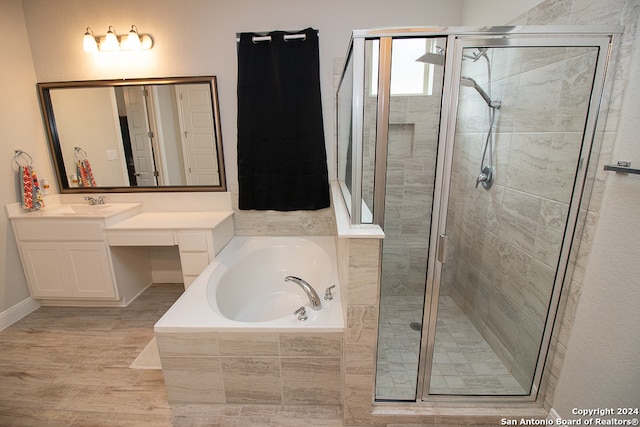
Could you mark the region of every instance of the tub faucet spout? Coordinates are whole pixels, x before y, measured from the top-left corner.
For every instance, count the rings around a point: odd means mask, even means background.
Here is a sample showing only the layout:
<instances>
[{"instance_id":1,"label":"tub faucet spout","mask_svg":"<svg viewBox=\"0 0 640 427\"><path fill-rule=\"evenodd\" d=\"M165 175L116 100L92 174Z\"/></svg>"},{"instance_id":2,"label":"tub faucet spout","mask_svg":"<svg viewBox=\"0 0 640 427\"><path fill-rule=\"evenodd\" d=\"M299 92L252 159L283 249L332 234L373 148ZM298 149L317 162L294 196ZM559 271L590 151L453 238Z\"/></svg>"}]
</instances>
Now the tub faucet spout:
<instances>
[{"instance_id":1,"label":"tub faucet spout","mask_svg":"<svg viewBox=\"0 0 640 427\"><path fill-rule=\"evenodd\" d=\"M310 302L311 308L316 311L321 310L321 301L318 295L312 286L304 280L300 278L293 276L287 276L284 280L287 282L293 282L300 286L304 290L308 297Z\"/></svg>"}]
</instances>

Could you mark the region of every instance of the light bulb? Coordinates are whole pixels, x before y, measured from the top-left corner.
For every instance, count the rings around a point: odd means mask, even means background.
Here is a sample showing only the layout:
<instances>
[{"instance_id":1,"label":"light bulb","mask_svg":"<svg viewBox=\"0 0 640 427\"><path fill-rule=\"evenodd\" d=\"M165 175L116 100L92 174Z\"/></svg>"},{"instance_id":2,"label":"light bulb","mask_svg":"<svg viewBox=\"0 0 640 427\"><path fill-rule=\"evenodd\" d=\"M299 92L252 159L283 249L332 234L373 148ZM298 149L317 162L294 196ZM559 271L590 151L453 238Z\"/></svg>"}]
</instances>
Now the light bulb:
<instances>
[{"instance_id":1,"label":"light bulb","mask_svg":"<svg viewBox=\"0 0 640 427\"><path fill-rule=\"evenodd\" d=\"M84 51L89 52L97 52L98 50L98 46L95 38L89 26L87 29L84 35L83 44Z\"/></svg>"},{"instance_id":2,"label":"light bulb","mask_svg":"<svg viewBox=\"0 0 640 427\"><path fill-rule=\"evenodd\" d=\"M146 35L142 35L141 44L141 48L145 50L151 49L153 45L153 41L151 37L150 36L145 34Z\"/></svg>"},{"instance_id":3,"label":"light bulb","mask_svg":"<svg viewBox=\"0 0 640 427\"><path fill-rule=\"evenodd\" d=\"M139 50L142 48L142 44L139 36L137 32L137 27L134 26L136 25L132 25L132 27L129 33L126 44L126 48L129 50Z\"/></svg>"},{"instance_id":4,"label":"light bulb","mask_svg":"<svg viewBox=\"0 0 640 427\"><path fill-rule=\"evenodd\" d=\"M104 40L100 45L100 51L116 51L120 50L120 45L117 37L113 30L113 27L110 26Z\"/></svg>"}]
</instances>

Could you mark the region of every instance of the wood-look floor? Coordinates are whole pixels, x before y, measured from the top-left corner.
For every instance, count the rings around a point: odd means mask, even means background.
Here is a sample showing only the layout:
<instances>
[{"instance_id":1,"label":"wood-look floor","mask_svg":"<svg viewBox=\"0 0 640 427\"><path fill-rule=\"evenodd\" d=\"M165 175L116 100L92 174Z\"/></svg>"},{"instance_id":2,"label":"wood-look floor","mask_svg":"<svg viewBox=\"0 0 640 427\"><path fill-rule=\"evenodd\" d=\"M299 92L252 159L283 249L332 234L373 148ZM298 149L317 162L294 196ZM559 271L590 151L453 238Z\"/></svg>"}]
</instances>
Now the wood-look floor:
<instances>
[{"instance_id":1,"label":"wood-look floor","mask_svg":"<svg viewBox=\"0 0 640 427\"><path fill-rule=\"evenodd\" d=\"M92 308L42 307L0 333L0 426L284 426L342 426L340 409L334 406L320 407L249 405L169 405L161 370L130 370L129 366L153 336L153 325L180 295L183 289L182 285L156 285L151 287L127 308Z\"/></svg>"}]
</instances>

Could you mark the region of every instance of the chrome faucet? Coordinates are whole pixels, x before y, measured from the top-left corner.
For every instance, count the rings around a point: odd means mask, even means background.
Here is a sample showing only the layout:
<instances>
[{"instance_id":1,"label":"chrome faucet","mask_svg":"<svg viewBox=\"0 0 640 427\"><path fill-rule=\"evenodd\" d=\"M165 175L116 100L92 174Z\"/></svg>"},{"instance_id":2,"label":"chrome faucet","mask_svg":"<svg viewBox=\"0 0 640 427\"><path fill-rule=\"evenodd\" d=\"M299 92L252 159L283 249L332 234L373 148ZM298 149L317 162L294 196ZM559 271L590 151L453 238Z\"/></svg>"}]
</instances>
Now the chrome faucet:
<instances>
[{"instance_id":1,"label":"chrome faucet","mask_svg":"<svg viewBox=\"0 0 640 427\"><path fill-rule=\"evenodd\" d=\"M84 199L88 201L90 205L100 205L104 204L104 198L101 196L100 195L97 199L91 196L84 197Z\"/></svg>"},{"instance_id":2,"label":"chrome faucet","mask_svg":"<svg viewBox=\"0 0 640 427\"><path fill-rule=\"evenodd\" d=\"M336 287L336 285L329 286L331 287L326 288L325 292L324 299L328 301L333 300L332 289Z\"/></svg>"},{"instance_id":3,"label":"chrome faucet","mask_svg":"<svg viewBox=\"0 0 640 427\"><path fill-rule=\"evenodd\" d=\"M307 320L308 318L308 316L306 314L306 310L304 306L302 306L296 310L293 314L296 315L297 313L298 317L298 320L303 321Z\"/></svg>"},{"instance_id":4,"label":"chrome faucet","mask_svg":"<svg viewBox=\"0 0 640 427\"><path fill-rule=\"evenodd\" d=\"M293 282L300 286L304 290L307 295L309 299L310 303L312 309L317 311L321 309L321 301L318 295L312 286L304 280L300 278L293 276L288 276L283 279L287 282Z\"/></svg>"}]
</instances>

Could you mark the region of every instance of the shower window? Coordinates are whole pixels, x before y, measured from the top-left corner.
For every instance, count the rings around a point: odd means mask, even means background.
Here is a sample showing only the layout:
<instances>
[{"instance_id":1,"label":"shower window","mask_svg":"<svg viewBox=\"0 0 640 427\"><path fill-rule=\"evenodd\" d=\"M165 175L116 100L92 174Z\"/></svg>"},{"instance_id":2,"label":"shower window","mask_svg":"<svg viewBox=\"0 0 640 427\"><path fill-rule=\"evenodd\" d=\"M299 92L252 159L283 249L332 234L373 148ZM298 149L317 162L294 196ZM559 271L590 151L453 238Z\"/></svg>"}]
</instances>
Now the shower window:
<instances>
[{"instance_id":1,"label":"shower window","mask_svg":"<svg viewBox=\"0 0 640 427\"><path fill-rule=\"evenodd\" d=\"M338 182L341 187L343 197L353 224L373 224L374 196L374 183L377 113L377 102L376 97L363 97L363 93L369 93L372 87L377 87L377 80L372 80L373 73L364 71L377 66L377 62L372 61L372 57L377 57L377 47L369 40L368 43L354 43L350 51L337 94L337 100ZM363 104L361 100L366 98Z\"/></svg>"},{"instance_id":2,"label":"shower window","mask_svg":"<svg viewBox=\"0 0 640 427\"><path fill-rule=\"evenodd\" d=\"M420 60L425 54L430 53L437 55L441 49L435 39L417 38L405 38L393 40L390 92L391 96L426 95L433 95L433 87L435 66ZM373 47L372 63L378 64L379 40L370 40ZM374 66L370 71L372 81L378 82L378 67ZM368 93L373 96L377 95L377 85L371 87Z\"/></svg>"},{"instance_id":3,"label":"shower window","mask_svg":"<svg viewBox=\"0 0 640 427\"><path fill-rule=\"evenodd\" d=\"M346 205L350 215L352 215L351 201L352 187L352 159L353 143L352 122L353 110L352 106L353 102L353 56L351 51L350 51L341 82L337 94L337 137L338 141L337 148L337 167L338 179Z\"/></svg>"},{"instance_id":4,"label":"shower window","mask_svg":"<svg viewBox=\"0 0 640 427\"><path fill-rule=\"evenodd\" d=\"M378 97L376 95L365 97L364 104L363 127L362 168L362 202L361 223L373 223L374 201L375 164L376 154L377 124L377 111ZM378 84L378 65L379 45L378 41L368 40L365 43L365 85L364 92L367 93L377 92Z\"/></svg>"}]
</instances>

